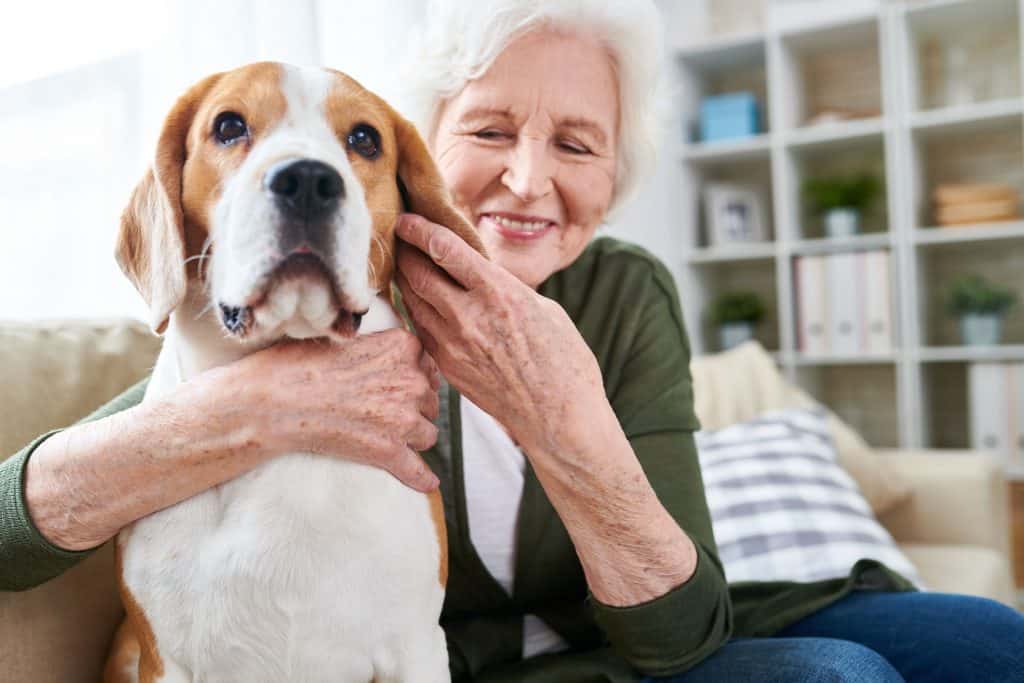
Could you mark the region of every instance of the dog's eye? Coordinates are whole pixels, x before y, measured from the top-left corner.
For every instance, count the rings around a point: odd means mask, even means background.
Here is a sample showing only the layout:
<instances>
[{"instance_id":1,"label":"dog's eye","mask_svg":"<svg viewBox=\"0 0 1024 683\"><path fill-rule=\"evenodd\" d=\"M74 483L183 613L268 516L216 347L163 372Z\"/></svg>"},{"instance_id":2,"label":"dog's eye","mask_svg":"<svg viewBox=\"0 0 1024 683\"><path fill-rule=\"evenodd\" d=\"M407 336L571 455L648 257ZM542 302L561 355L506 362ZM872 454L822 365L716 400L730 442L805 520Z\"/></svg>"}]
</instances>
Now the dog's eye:
<instances>
[{"instance_id":1,"label":"dog's eye","mask_svg":"<svg viewBox=\"0 0 1024 683\"><path fill-rule=\"evenodd\" d=\"M368 159L374 159L378 157L380 153L380 137L378 131L369 125L363 124L359 124L348 134L347 141L349 148L353 150L361 156Z\"/></svg>"},{"instance_id":2,"label":"dog's eye","mask_svg":"<svg viewBox=\"0 0 1024 683\"><path fill-rule=\"evenodd\" d=\"M238 114L234 112L223 112L217 116L213 127L215 136L219 142L226 145L234 143L235 141L248 135L248 128L243 118Z\"/></svg>"}]
</instances>

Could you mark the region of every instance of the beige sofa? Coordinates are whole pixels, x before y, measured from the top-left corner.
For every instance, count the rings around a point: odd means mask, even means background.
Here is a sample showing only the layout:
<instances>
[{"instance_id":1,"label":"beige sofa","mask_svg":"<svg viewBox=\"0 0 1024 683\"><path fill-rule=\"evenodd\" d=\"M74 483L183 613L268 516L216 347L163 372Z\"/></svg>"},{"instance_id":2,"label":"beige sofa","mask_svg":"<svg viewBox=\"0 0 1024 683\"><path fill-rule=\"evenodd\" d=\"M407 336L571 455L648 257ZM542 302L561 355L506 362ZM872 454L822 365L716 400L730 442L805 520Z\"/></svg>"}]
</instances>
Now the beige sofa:
<instances>
[{"instance_id":1,"label":"beige sofa","mask_svg":"<svg viewBox=\"0 0 1024 683\"><path fill-rule=\"evenodd\" d=\"M875 510L933 589L982 595L1011 603L1013 594L1007 557L1008 519L1005 484L994 460L980 454L874 453L837 420L833 424L842 463L860 483ZM74 421L149 372L159 343L141 324L123 321L79 322L45 324L0 324L0 458L13 453L36 434ZM31 683L97 681L111 634L122 616L113 575L113 556L109 544L81 565L43 586L20 593L0 593L0 669L4 681ZM807 404L810 398L783 382L769 356L753 343L733 351L693 361L698 414L706 427L713 428L781 407Z\"/></svg>"}]
</instances>

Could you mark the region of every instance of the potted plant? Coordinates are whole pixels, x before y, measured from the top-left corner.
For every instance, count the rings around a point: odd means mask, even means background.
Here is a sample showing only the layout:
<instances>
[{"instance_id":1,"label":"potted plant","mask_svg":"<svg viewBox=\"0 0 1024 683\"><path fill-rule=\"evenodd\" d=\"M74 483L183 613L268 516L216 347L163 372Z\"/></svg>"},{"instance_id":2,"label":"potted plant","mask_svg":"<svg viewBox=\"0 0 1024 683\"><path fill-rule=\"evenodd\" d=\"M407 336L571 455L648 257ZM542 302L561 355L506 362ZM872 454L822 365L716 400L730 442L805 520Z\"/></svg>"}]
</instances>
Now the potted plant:
<instances>
[{"instance_id":1,"label":"potted plant","mask_svg":"<svg viewBox=\"0 0 1024 683\"><path fill-rule=\"evenodd\" d=\"M714 303L712 310L712 319L718 328L720 345L723 350L731 348L754 337L754 328L764 315L764 307L759 297L754 292L731 292L720 296Z\"/></svg>"},{"instance_id":2,"label":"potted plant","mask_svg":"<svg viewBox=\"0 0 1024 683\"><path fill-rule=\"evenodd\" d=\"M807 179L803 185L804 196L818 214L823 216L825 234L829 237L845 237L859 233L860 215L867 209L880 191L879 179L870 173L863 173L856 176Z\"/></svg>"},{"instance_id":3,"label":"potted plant","mask_svg":"<svg viewBox=\"0 0 1024 683\"><path fill-rule=\"evenodd\" d=\"M950 289L947 304L948 312L959 317L962 340L965 345L994 345L999 343L1001 337L1003 316L1016 303L1017 297L1014 292L1009 289L990 284L987 280L977 275L965 275L956 279Z\"/></svg>"}]
</instances>

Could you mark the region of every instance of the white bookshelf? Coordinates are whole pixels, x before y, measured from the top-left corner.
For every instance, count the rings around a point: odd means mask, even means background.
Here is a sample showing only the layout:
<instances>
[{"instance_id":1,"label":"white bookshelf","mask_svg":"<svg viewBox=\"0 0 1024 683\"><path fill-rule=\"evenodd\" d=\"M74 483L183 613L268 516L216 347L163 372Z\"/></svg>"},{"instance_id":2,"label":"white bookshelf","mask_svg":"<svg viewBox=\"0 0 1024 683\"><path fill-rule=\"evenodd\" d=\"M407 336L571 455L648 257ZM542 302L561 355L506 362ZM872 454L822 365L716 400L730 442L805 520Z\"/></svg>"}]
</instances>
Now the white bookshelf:
<instances>
[{"instance_id":1,"label":"white bookshelf","mask_svg":"<svg viewBox=\"0 0 1024 683\"><path fill-rule=\"evenodd\" d=\"M992 348L961 347L955 322L942 311L946 291L955 275L972 271L1012 284L1024 295L1024 221L937 228L930 208L930 189L942 182L1008 182L1024 190L1024 0L818 1L835 7L809 25L781 28L771 25L767 1L760 3L761 28L745 25L738 34L711 35L723 6L741 17L737 4L697 0L685 3L662 3L675 60L681 133L676 162L677 214L683 249L681 265L684 310L695 354L718 351L716 335L705 313L715 296L727 290L753 289L761 293L769 311L757 334L790 378L817 395L880 447L968 447L965 368L973 361L1024 361L1024 302L1007 317L1003 345ZM797 347L793 263L797 256L881 249L890 253L895 345L891 353L835 356L804 354ZM871 170L883 179L883 195L863 221L860 235L841 240L826 239L802 200L800 189L804 177L850 170ZM708 182L732 182L762 187L771 242L724 247L709 246L700 189ZM743 90L755 93L762 110L763 133L747 139L708 143L694 142L702 96ZM1011 62L1010 72L971 71L971 78L980 78L973 103L945 107L943 84L935 76L945 42L974 40L991 58ZM860 118L822 125L805 125L809 114L823 107L840 106L863 113Z\"/></svg>"}]
</instances>

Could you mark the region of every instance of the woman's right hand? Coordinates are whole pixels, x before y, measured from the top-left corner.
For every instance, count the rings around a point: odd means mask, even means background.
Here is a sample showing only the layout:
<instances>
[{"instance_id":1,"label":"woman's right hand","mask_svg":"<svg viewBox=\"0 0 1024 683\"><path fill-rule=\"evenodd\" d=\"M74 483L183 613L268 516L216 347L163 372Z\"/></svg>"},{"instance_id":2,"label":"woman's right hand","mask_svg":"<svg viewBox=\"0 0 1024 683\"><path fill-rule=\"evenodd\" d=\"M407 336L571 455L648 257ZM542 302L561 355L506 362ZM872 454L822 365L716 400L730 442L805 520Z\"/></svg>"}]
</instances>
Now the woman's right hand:
<instances>
[{"instance_id":1,"label":"woman's right hand","mask_svg":"<svg viewBox=\"0 0 1024 683\"><path fill-rule=\"evenodd\" d=\"M284 342L252 354L232 364L211 371L213 375L224 373L224 386L237 407L248 414L236 416L251 427L255 442L271 456L294 452L305 452L333 456L383 468L407 485L419 491L434 491L439 481L417 452L428 449L437 441L437 429L433 423L439 411L438 389L441 384L436 366L414 335L399 328L332 343L317 341Z\"/></svg>"},{"instance_id":2,"label":"woman's right hand","mask_svg":"<svg viewBox=\"0 0 1024 683\"><path fill-rule=\"evenodd\" d=\"M28 461L24 478L25 505L36 528L49 542L68 551L97 547L132 522L241 475L277 455L298 452L321 453L381 467L415 490L432 491L438 481L417 452L432 446L438 433L431 421L437 416L439 379L436 367L412 334L398 329L357 337L339 344L308 341L284 343L252 354L236 362L203 372L163 395L96 420L75 425L42 441Z\"/></svg>"}]
</instances>

